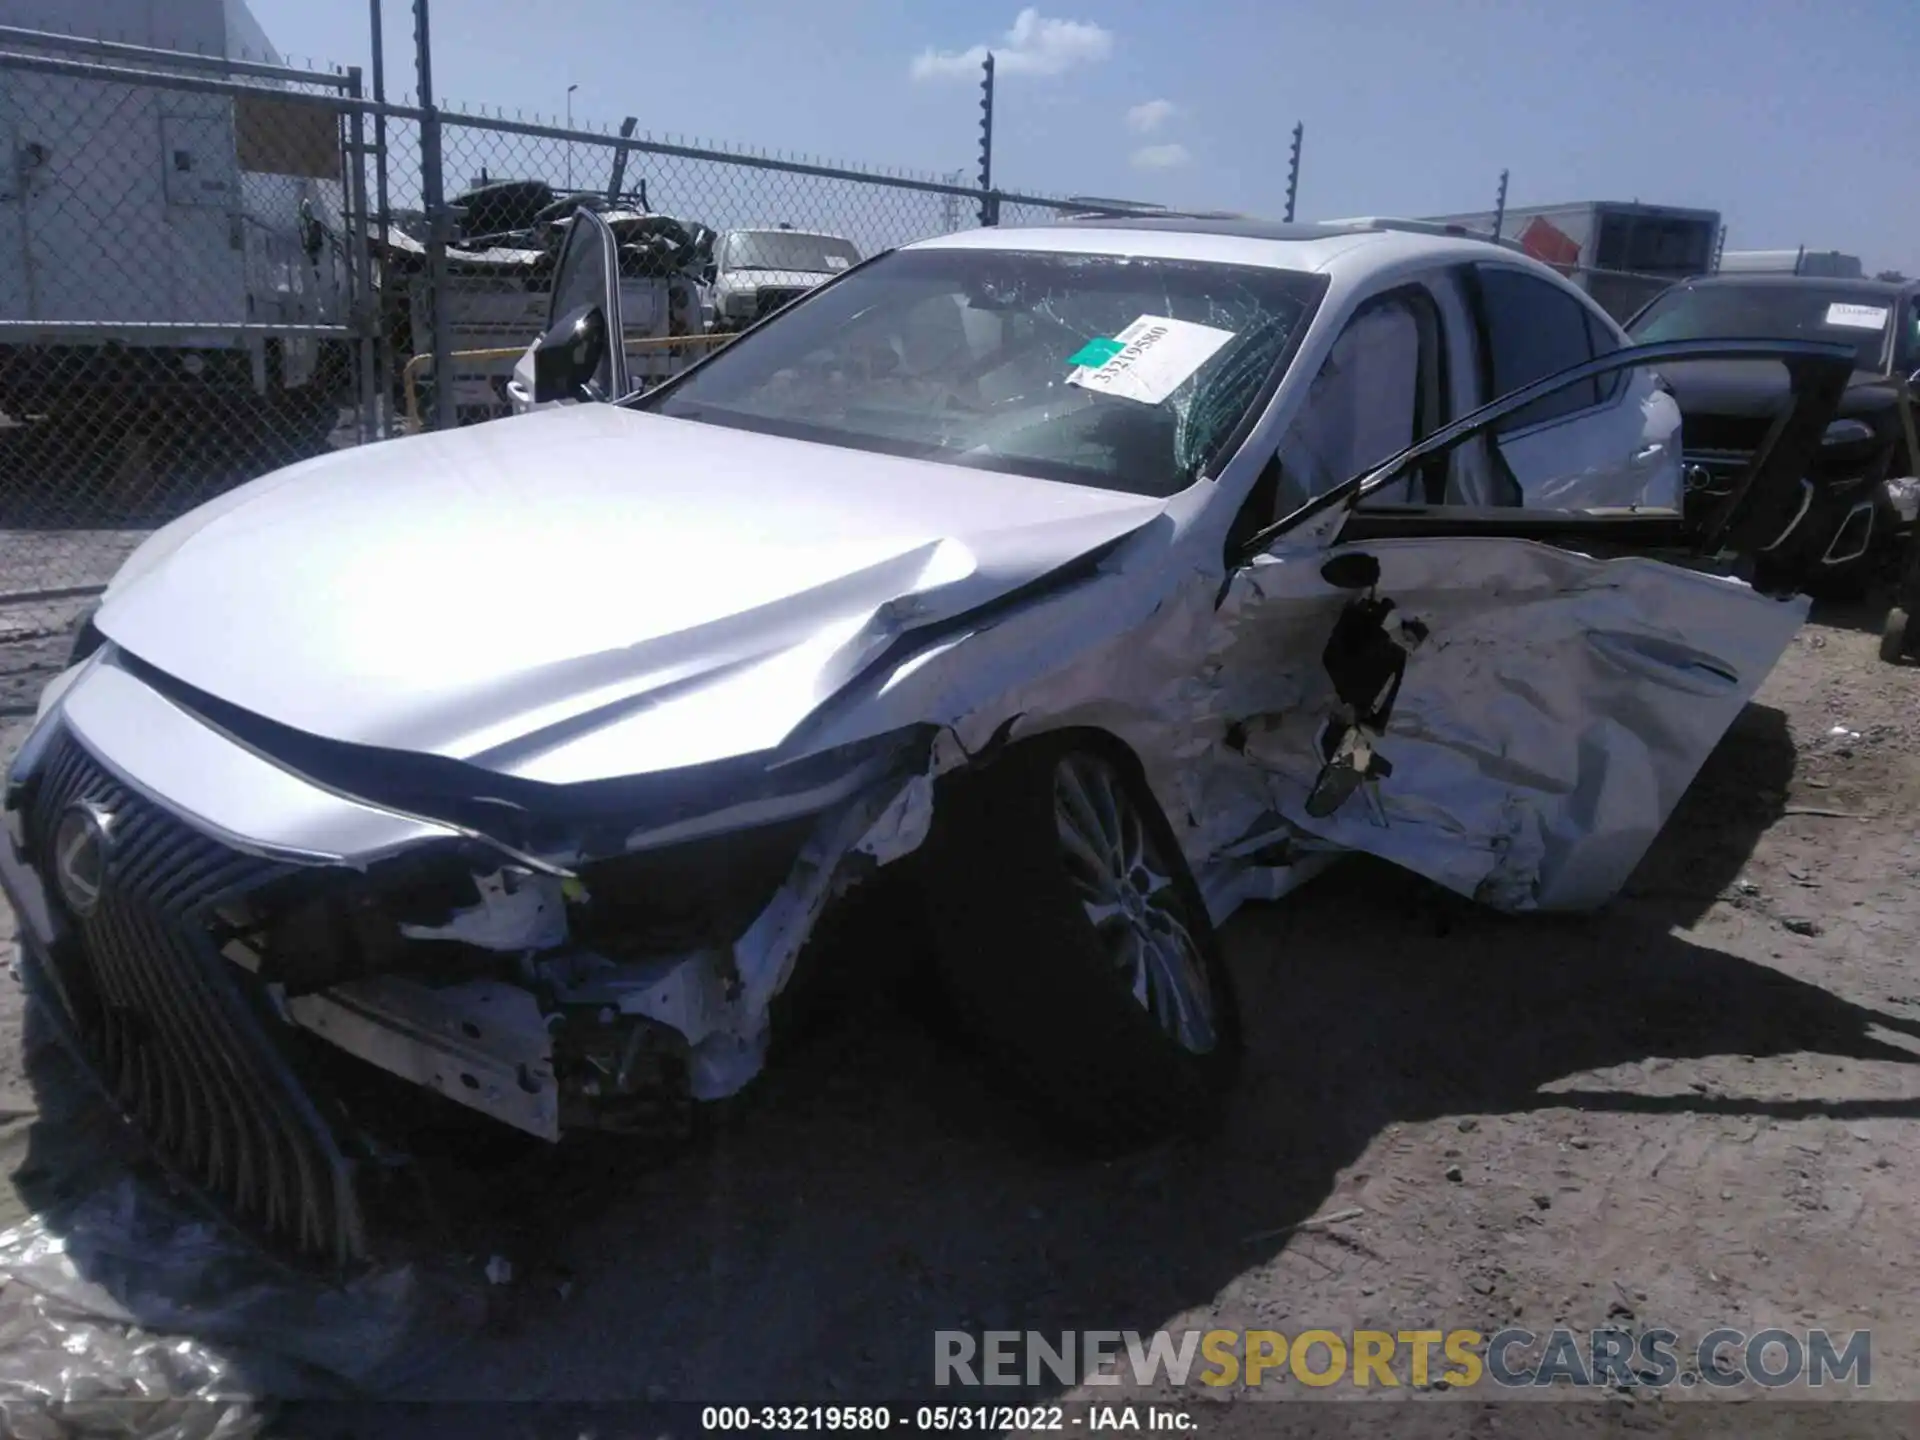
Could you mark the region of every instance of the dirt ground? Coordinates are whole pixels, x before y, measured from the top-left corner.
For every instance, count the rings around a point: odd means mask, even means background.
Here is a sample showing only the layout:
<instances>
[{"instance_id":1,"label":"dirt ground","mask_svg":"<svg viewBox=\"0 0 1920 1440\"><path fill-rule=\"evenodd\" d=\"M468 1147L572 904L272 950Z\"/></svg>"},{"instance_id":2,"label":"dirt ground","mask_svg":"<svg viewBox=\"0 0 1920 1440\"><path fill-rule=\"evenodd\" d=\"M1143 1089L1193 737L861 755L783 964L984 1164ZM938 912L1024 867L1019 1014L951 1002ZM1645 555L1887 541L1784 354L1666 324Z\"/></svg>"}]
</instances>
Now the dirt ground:
<instances>
[{"instance_id":1,"label":"dirt ground","mask_svg":"<svg viewBox=\"0 0 1920 1440\"><path fill-rule=\"evenodd\" d=\"M1713 1327L1871 1329L1873 1396L1920 1400L1920 979L1911 960L1920 910L1920 669L1880 665L1869 620L1840 614L1809 625L1718 751L1624 894L1602 913L1574 918L1504 919L1370 861L1348 862L1282 904L1244 911L1227 932L1250 1032L1248 1073L1218 1136L1110 1165L1074 1163L1020 1137L972 1064L880 998L850 998L838 1019L790 1054L719 1137L642 1165L566 1155L513 1200L525 1250L490 1331L410 1390L419 1399L831 1400L926 1397L936 1329L1362 1329L1667 1326L1689 1343ZM23 668L52 662L45 638L15 633L0 708L32 688ZM1353 1398L1351 1385L1310 1392L1288 1381L1267 1395ZM17 994L6 984L0 1043L17 1033ZM0 1103L21 1103L9 1056Z\"/></svg>"}]
</instances>

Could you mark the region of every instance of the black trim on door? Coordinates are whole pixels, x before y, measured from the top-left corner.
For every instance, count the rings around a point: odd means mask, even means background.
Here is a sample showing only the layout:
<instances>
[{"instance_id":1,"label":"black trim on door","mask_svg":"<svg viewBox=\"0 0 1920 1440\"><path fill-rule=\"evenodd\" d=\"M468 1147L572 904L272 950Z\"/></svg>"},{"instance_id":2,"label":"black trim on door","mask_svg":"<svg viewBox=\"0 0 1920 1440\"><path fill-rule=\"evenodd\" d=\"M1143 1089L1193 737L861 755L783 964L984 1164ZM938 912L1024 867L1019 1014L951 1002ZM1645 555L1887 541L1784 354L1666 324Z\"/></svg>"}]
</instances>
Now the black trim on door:
<instances>
[{"instance_id":1,"label":"black trim on door","mask_svg":"<svg viewBox=\"0 0 1920 1440\"><path fill-rule=\"evenodd\" d=\"M1487 431L1512 414L1555 392L1641 366L1708 360L1772 360L1787 366L1794 403L1773 425L1744 473L1708 518L1694 549L1709 554L1734 553L1755 563L1755 584L1789 589L1815 566L1832 530L1807 521L1807 498L1802 482L1853 371L1854 349L1831 342L1723 340L1662 342L1617 350L1523 387L1486 404L1378 466L1319 495L1245 541L1235 563L1251 559L1289 531L1333 508L1348 510L1341 538L1354 529L1357 503L1432 459ZM1550 524L1560 538L1598 539L1608 534L1626 536L1621 517L1640 519L1643 512L1530 512L1506 507L1453 521L1444 518L1454 507L1404 507L1421 515L1402 520L1400 534L1519 534L1529 525ZM1678 520L1678 512L1652 512L1656 518ZM1368 507L1369 514L1388 514L1382 507Z\"/></svg>"},{"instance_id":2,"label":"black trim on door","mask_svg":"<svg viewBox=\"0 0 1920 1440\"><path fill-rule=\"evenodd\" d=\"M1688 549L1680 516L1669 512L1590 512L1519 510L1512 507L1422 506L1368 506L1355 509L1340 530L1339 543L1403 537L1495 536L1533 540L1549 544L1577 541L1584 547L1594 541L1625 552Z\"/></svg>"}]
</instances>

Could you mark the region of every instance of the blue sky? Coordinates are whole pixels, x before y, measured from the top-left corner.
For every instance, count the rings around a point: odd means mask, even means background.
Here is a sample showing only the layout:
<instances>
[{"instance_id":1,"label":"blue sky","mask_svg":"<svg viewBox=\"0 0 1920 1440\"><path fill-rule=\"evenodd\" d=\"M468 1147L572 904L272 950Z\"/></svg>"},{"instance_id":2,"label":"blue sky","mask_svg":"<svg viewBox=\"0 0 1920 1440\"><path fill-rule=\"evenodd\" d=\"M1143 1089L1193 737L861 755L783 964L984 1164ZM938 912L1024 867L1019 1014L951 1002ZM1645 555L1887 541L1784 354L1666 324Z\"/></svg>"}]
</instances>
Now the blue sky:
<instances>
[{"instance_id":1,"label":"blue sky","mask_svg":"<svg viewBox=\"0 0 1920 1440\"><path fill-rule=\"evenodd\" d=\"M1857 252L1869 266L1920 274L1920 4L1912 0L1602 0L1344 0L1332 5L1283 0L1050 0L1036 9L950 0L748 0L680 5L634 0L434 0L435 80L443 99L557 116L572 84L577 118L611 124L632 113L646 130L923 171L973 170L978 46L992 44L1000 58L995 179L1003 186L1281 213L1291 125L1306 124L1300 217L1490 209L1500 169L1511 170L1510 206L1593 197L1718 208L1734 248L1809 246ZM370 48L365 0L250 0L268 35L287 54L364 65ZM384 0L391 89L411 88L411 0Z\"/></svg>"}]
</instances>

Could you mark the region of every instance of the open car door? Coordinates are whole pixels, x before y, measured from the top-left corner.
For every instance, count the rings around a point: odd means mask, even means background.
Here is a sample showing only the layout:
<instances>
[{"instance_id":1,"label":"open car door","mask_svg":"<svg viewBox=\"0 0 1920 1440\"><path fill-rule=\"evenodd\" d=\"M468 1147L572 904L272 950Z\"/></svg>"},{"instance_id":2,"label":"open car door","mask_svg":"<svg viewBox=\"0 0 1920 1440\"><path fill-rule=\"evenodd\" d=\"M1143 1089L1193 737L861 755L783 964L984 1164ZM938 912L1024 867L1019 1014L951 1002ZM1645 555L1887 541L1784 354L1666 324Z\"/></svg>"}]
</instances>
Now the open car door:
<instances>
[{"instance_id":1,"label":"open car door","mask_svg":"<svg viewBox=\"0 0 1920 1440\"><path fill-rule=\"evenodd\" d=\"M1277 808L1297 828L1342 848L1373 853L1500 909L1579 909L1605 902L1631 873L1709 754L1777 661L1807 612L1797 582L1815 566L1826 534L1803 476L1852 370L1850 348L1814 342L1671 342L1612 352L1504 396L1307 503L1240 544L1220 609L1237 703L1228 710L1245 759L1266 771ZM1677 510L1381 505L1377 497L1418 469L1547 394L1618 371L1689 359L1778 361L1789 369L1794 400L1703 528L1686 528ZM1319 647L1319 669L1304 664L1280 682L1262 666Z\"/></svg>"},{"instance_id":2,"label":"open car door","mask_svg":"<svg viewBox=\"0 0 1920 1440\"><path fill-rule=\"evenodd\" d=\"M574 211L553 277L546 329L517 361L507 390L515 414L554 403L617 400L629 392L620 292L618 240L606 221L589 207Z\"/></svg>"}]
</instances>

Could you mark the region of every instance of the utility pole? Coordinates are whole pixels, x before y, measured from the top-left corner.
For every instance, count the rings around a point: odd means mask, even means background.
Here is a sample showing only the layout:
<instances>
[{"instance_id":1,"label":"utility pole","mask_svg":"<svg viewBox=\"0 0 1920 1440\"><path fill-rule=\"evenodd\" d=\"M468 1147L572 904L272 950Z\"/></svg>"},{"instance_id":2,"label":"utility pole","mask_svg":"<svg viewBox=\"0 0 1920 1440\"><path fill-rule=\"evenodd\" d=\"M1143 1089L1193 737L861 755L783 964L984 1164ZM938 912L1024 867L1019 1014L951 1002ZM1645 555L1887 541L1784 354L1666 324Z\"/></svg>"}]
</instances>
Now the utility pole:
<instances>
[{"instance_id":1,"label":"utility pole","mask_svg":"<svg viewBox=\"0 0 1920 1440\"><path fill-rule=\"evenodd\" d=\"M1293 128L1284 220L1289 224L1295 220L1298 179L1300 172L1304 125L1302 121Z\"/></svg>"},{"instance_id":2,"label":"utility pole","mask_svg":"<svg viewBox=\"0 0 1920 1440\"><path fill-rule=\"evenodd\" d=\"M1508 188L1509 171L1503 168L1500 174L1496 202L1496 208L1493 229L1493 240L1498 244L1502 235Z\"/></svg>"},{"instance_id":3,"label":"utility pole","mask_svg":"<svg viewBox=\"0 0 1920 1440\"><path fill-rule=\"evenodd\" d=\"M998 200L992 193L992 151L995 61L990 51L983 62L981 139L980 144L979 185L982 195L979 216L981 226L992 226L998 223Z\"/></svg>"}]
</instances>

